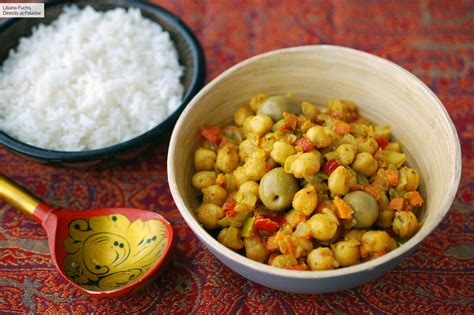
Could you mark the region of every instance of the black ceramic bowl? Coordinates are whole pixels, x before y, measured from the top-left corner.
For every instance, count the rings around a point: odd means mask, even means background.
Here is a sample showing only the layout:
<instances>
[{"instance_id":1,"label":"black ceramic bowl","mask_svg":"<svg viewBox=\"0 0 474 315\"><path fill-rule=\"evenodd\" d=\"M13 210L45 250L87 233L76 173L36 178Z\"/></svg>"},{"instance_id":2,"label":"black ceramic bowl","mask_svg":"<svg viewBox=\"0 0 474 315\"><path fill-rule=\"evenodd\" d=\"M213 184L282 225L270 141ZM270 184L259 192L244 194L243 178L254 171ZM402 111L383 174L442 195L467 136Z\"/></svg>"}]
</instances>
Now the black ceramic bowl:
<instances>
[{"instance_id":1,"label":"black ceramic bowl","mask_svg":"<svg viewBox=\"0 0 474 315\"><path fill-rule=\"evenodd\" d=\"M73 2L80 7L91 6L97 10L105 11L119 7L125 8L132 7L139 8L143 16L161 25L163 29L169 33L177 49L180 63L185 69L181 82L184 87L184 93L182 103L175 112L164 121L152 129L132 139L118 144L103 148L85 151L60 151L48 150L32 146L22 142L0 131L0 144L11 151L24 157L42 163L58 166L84 168L101 165L107 165L111 162L119 160L127 160L134 157L151 145L152 141L171 130L180 114L192 98L203 86L205 75L205 61L202 49L198 41L189 28L176 16L162 8L151 4L136 1L118 0L103 0L99 1L79 1ZM50 23L60 15L64 6L71 3L63 1L54 1L45 4L45 18L7 19L0 21L0 65L8 57L8 53L11 48L16 48L21 37L30 36L35 25Z\"/></svg>"}]
</instances>

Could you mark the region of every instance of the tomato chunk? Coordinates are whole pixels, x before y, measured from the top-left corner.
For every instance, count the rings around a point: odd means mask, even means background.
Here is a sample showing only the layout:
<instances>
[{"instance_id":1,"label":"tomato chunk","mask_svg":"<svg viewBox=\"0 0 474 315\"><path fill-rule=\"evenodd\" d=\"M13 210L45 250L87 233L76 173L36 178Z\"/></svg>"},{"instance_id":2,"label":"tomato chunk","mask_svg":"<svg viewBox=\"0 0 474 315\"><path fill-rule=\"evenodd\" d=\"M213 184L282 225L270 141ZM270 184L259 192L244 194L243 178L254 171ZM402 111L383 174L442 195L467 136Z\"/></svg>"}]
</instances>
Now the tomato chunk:
<instances>
[{"instance_id":1,"label":"tomato chunk","mask_svg":"<svg viewBox=\"0 0 474 315\"><path fill-rule=\"evenodd\" d=\"M301 138L295 141L296 146L297 145L301 147L302 147L304 152L309 152L313 150L313 146L311 142L307 139L305 138Z\"/></svg>"},{"instance_id":2,"label":"tomato chunk","mask_svg":"<svg viewBox=\"0 0 474 315\"><path fill-rule=\"evenodd\" d=\"M200 131L201 135L209 141L213 143L215 143L219 142L221 138L220 135L221 131L219 127L211 126L207 126L205 127L201 127Z\"/></svg>"},{"instance_id":3,"label":"tomato chunk","mask_svg":"<svg viewBox=\"0 0 474 315\"><path fill-rule=\"evenodd\" d=\"M381 148L384 149L390 144L385 138L381 137L377 137L376 140L376 141Z\"/></svg>"},{"instance_id":4,"label":"tomato chunk","mask_svg":"<svg viewBox=\"0 0 474 315\"><path fill-rule=\"evenodd\" d=\"M268 218L260 218L255 221L255 226L256 230L267 231L265 232L274 233L278 229L279 225L278 223Z\"/></svg>"},{"instance_id":5,"label":"tomato chunk","mask_svg":"<svg viewBox=\"0 0 474 315\"><path fill-rule=\"evenodd\" d=\"M237 201L234 199L230 199L223 204L222 208L225 214L229 216L233 216L236 213L235 208L237 204Z\"/></svg>"},{"instance_id":6,"label":"tomato chunk","mask_svg":"<svg viewBox=\"0 0 474 315\"><path fill-rule=\"evenodd\" d=\"M342 165L336 160L334 159L326 163L326 164L323 168L323 172L327 174L328 176L338 167Z\"/></svg>"}]
</instances>

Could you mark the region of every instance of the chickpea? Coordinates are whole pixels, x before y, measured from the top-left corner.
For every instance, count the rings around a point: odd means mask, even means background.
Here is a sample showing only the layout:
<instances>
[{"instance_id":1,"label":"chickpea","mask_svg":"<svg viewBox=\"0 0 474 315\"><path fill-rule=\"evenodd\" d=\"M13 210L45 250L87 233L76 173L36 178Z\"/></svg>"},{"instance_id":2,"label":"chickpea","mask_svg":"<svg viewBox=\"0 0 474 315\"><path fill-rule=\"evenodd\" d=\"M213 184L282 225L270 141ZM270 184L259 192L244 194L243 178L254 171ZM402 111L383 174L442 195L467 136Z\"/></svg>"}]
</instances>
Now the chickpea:
<instances>
[{"instance_id":1,"label":"chickpea","mask_svg":"<svg viewBox=\"0 0 474 315\"><path fill-rule=\"evenodd\" d=\"M390 139L391 131L391 126L389 125L376 125L374 128L374 132L376 136L382 137L388 140Z\"/></svg>"},{"instance_id":2,"label":"chickpea","mask_svg":"<svg viewBox=\"0 0 474 315\"><path fill-rule=\"evenodd\" d=\"M366 176L370 176L372 175L377 171L378 167L378 163L372 155L366 152L363 152L356 155L355 159L352 164L352 168L356 171Z\"/></svg>"},{"instance_id":3,"label":"chickpea","mask_svg":"<svg viewBox=\"0 0 474 315\"><path fill-rule=\"evenodd\" d=\"M208 204L214 204L218 206L222 206L222 205L225 201L227 196L227 192L225 189L218 185L212 185L202 189L203 197L203 203Z\"/></svg>"},{"instance_id":4,"label":"chickpea","mask_svg":"<svg viewBox=\"0 0 474 315\"><path fill-rule=\"evenodd\" d=\"M226 227L228 228L223 228L220 232L217 237L219 241L220 242L227 247L234 250L239 250L243 248L244 244L241 238L241 231L239 228L233 227Z\"/></svg>"},{"instance_id":5,"label":"chickpea","mask_svg":"<svg viewBox=\"0 0 474 315\"><path fill-rule=\"evenodd\" d=\"M330 175L328 179L328 187L330 191L333 196L339 196L344 195L348 193L351 187L357 183L357 179L351 171L347 169L343 166L338 166Z\"/></svg>"},{"instance_id":6,"label":"chickpea","mask_svg":"<svg viewBox=\"0 0 474 315\"><path fill-rule=\"evenodd\" d=\"M348 240L344 241L340 241L335 244L331 245L331 248L336 259L342 267L354 265L358 261L360 257L360 253L359 248L360 242L353 240Z\"/></svg>"},{"instance_id":7,"label":"chickpea","mask_svg":"<svg viewBox=\"0 0 474 315\"><path fill-rule=\"evenodd\" d=\"M307 221L311 228L312 236L316 239L322 241L328 241L334 238L337 232L339 223L336 217L332 217L326 213L318 213L314 215Z\"/></svg>"},{"instance_id":8,"label":"chickpea","mask_svg":"<svg viewBox=\"0 0 474 315\"><path fill-rule=\"evenodd\" d=\"M195 173L192 178L192 186L201 191L203 189L207 187L215 184L216 178L216 173L212 171L202 171Z\"/></svg>"},{"instance_id":9,"label":"chickpea","mask_svg":"<svg viewBox=\"0 0 474 315\"><path fill-rule=\"evenodd\" d=\"M218 225L218 220L224 217L224 212L222 208L216 205L212 204L202 204L201 206L196 209L198 221L202 224L205 228L212 229L216 228Z\"/></svg>"},{"instance_id":10,"label":"chickpea","mask_svg":"<svg viewBox=\"0 0 474 315\"><path fill-rule=\"evenodd\" d=\"M271 151L270 156L274 161L283 165L288 156L290 156L296 154L296 151L294 147L290 144L286 142L282 141L275 141L277 142L273 143L273 147Z\"/></svg>"},{"instance_id":11,"label":"chickpea","mask_svg":"<svg viewBox=\"0 0 474 315\"><path fill-rule=\"evenodd\" d=\"M384 228L389 228L391 227L394 220L395 212L394 210L390 209L387 209L379 211L379 214L375 223L378 226Z\"/></svg>"},{"instance_id":12,"label":"chickpea","mask_svg":"<svg viewBox=\"0 0 474 315\"><path fill-rule=\"evenodd\" d=\"M402 238L409 238L418 230L419 226L418 220L414 214L410 211L396 211L393 222L392 227L394 232Z\"/></svg>"},{"instance_id":13,"label":"chickpea","mask_svg":"<svg viewBox=\"0 0 474 315\"><path fill-rule=\"evenodd\" d=\"M321 158L319 151L312 151L305 153L299 154L294 160L292 159L290 160L291 164L289 167L290 171L288 172L291 173L297 178L302 178L311 176L315 174L320 170L320 166ZM285 172L287 168L287 163L285 161ZM291 156L286 159L288 160L293 156Z\"/></svg>"},{"instance_id":14,"label":"chickpea","mask_svg":"<svg viewBox=\"0 0 474 315\"><path fill-rule=\"evenodd\" d=\"M289 268L297 264L298 264L298 262L293 254L284 254L282 255L275 256L271 262L271 265L275 267L284 268Z\"/></svg>"},{"instance_id":15,"label":"chickpea","mask_svg":"<svg viewBox=\"0 0 474 315\"><path fill-rule=\"evenodd\" d=\"M353 162L355 155L355 150L353 146L349 144L341 144L336 150L337 155L339 163L344 166L348 166L349 165Z\"/></svg>"},{"instance_id":16,"label":"chickpea","mask_svg":"<svg viewBox=\"0 0 474 315\"><path fill-rule=\"evenodd\" d=\"M316 189L313 185L311 185L298 191L295 195L293 199L292 204L293 208L300 211L305 215L310 215L316 208L318 204L318 197Z\"/></svg>"},{"instance_id":17,"label":"chickpea","mask_svg":"<svg viewBox=\"0 0 474 315\"><path fill-rule=\"evenodd\" d=\"M296 246L294 255L297 258L304 256L307 256L310 251L313 250L313 244L310 240L303 238L292 236L293 242Z\"/></svg>"},{"instance_id":18,"label":"chickpea","mask_svg":"<svg viewBox=\"0 0 474 315\"><path fill-rule=\"evenodd\" d=\"M250 139L246 139L240 143L239 146L239 156L241 161L244 161L251 156L254 151L258 149L258 148Z\"/></svg>"},{"instance_id":19,"label":"chickpea","mask_svg":"<svg viewBox=\"0 0 474 315\"><path fill-rule=\"evenodd\" d=\"M197 149L194 156L194 163L196 171L209 171L214 169L216 160L216 153L210 149L204 148L200 147L202 148Z\"/></svg>"},{"instance_id":20,"label":"chickpea","mask_svg":"<svg viewBox=\"0 0 474 315\"><path fill-rule=\"evenodd\" d=\"M254 180L256 181L261 179L265 174L268 170L266 164L266 159L267 153L262 150L258 150L253 152L251 157L247 159L243 167L248 180Z\"/></svg>"},{"instance_id":21,"label":"chickpea","mask_svg":"<svg viewBox=\"0 0 474 315\"><path fill-rule=\"evenodd\" d=\"M384 149L384 150L396 152L400 152L401 151L400 146L401 145L397 142L390 142Z\"/></svg>"},{"instance_id":22,"label":"chickpea","mask_svg":"<svg viewBox=\"0 0 474 315\"><path fill-rule=\"evenodd\" d=\"M238 166L232 173L232 175L236 188L240 187L241 185L249 180L248 176L244 167L242 166ZM230 189L228 188L230 187L226 186L227 189Z\"/></svg>"},{"instance_id":23,"label":"chickpea","mask_svg":"<svg viewBox=\"0 0 474 315\"><path fill-rule=\"evenodd\" d=\"M396 189L408 191L416 191L419 185L419 176L417 171L411 168L406 167L402 167L399 171L399 182Z\"/></svg>"},{"instance_id":24,"label":"chickpea","mask_svg":"<svg viewBox=\"0 0 474 315\"><path fill-rule=\"evenodd\" d=\"M228 143L223 146L223 147L219 149L217 155L216 164L217 168L226 173L229 173L233 171L237 166L239 162L239 160L238 153L236 147L232 144Z\"/></svg>"},{"instance_id":25,"label":"chickpea","mask_svg":"<svg viewBox=\"0 0 474 315\"><path fill-rule=\"evenodd\" d=\"M306 117L311 120L315 120L320 112L318 108L314 105L308 102L304 102L306 101L302 102L300 106L301 108L302 114Z\"/></svg>"},{"instance_id":26,"label":"chickpea","mask_svg":"<svg viewBox=\"0 0 474 315\"><path fill-rule=\"evenodd\" d=\"M297 225L295 230L294 235L303 238L310 238L312 235L311 227L307 221L302 221L304 222L301 222Z\"/></svg>"},{"instance_id":27,"label":"chickpea","mask_svg":"<svg viewBox=\"0 0 474 315\"><path fill-rule=\"evenodd\" d=\"M326 147L330 145L333 141L333 138L329 135L328 130L321 126L314 126L309 129L306 133L306 138L310 140L311 143L319 149L320 148Z\"/></svg>"},{"instance_id":28,"label":"chickpea","mask_svg":"<svg viewBox=\"0 0 474 315\"><path fill-rule=\"evenodd\" d=\"M259 236L256 235L254 236L244 238L244 243L246 256L251 259L260 262L265 262L267 258L267 252L265 246L263 242Z\"/></svg>"},{"instance_id":29,"label":"chickpea","mask_svg":"<svg viewBox=\"0 0 474 315\"><path fill-rule=\"evenodd\" d=\"M372 230L367 232L362 236L361 243L362 243L361 248L361 256L365 258L366 257L371 256L377 254L383 254L395 248L396 244L394 240L389 236L387 232L383 231L378 231Z\"/></svg>"},{"instance_id":30,"label":"chickpea","mask_svg":"<svg viewBox=\"0 0 474 315\"><path fill-rule=\"evenodd\" d=\"M348 231L347 230L344 236L344 240L354 240L360 242L361 242L362 238L362 236L368 231L364 230L356 229L352 229Z\"/></svg>"},{"instance_id":31,"label":"chickpea","mask_svg":"<svg viewBox=\"0 0 474 315\"><path fill-rule=\"evenodd\" d=\"M380 194L382 195L378 198L377 202L379 209L379 211L383 211L383 210L387 209L387 208L389 204L389 200L386 194L384 193L385 194Z\"/></svg>"},{"instance_id":32,"label":"chickpea","mask_svg":"<svg viewBox=\"0 0 474 315\"><path fill-rule=\"evenodd\" d=\"M233 116L235 124L238 126L243 126L244 122L246 118L253 115L254 113L250 107L251 106L242 106L237 109Z\"/></svg>"},{"instance_id":33,"label":"chickpea","mask_svg":"<svg viewBox=\"0 0 474 315\"><path fill-rule=\"evenodd\" d=\"M259 144L260 148L269 153L272 151L274 143L278 140L278 138L276 134L272 132L273 133L268 133L263 136L264 137L259 138Z\"/></svg>"},{"instance_id":34,"label":"chickpea","mask_svg":"<svg viewBox=\"0 0 474 315\"><path fill-rule=\"evenodd\" d=\"M306 216L300 211L295 209L291 209L285 216L286 218L286 222L293 228L294 228L300 223L306 220Z\"/></svg>"},{"instance_id":35,"label":"chickpea","mask_svg":"<svg viewBox=\"0 0 474 315\"><path fill-rule=\"evenodd\" d=\"M333 269L339 267L339 262L335 258L331 249L325 247L321 247L312 250L307 257L307 262L311 270L326 270Z\"/></svg>"},{"instance_id":36,"label":"chickpea","mask_svg":"<svg viewBox=\"0 0 474 315\"><path fill-rule=\"evenodd\" d=\"M372 155L376 152L378 148L378 144L376 140L374 138L370 137L364 141L359 143L358 148L358 153L364 152L368 153Z\"/></svg>"},{"instance_id":37,"label":"chickpea","mask_svg":"<svg viewBox=\"0 0 474 315\"><path fill-rule=\"evenodd\" d=\"M270 116L264 114L260 114L250 118L250 119L247 123L246 121L246 126L244 122L244 128L248 129L245 131L250 132L256 134L259 136L261 136L268 132L272 130L273 122L273 121Z\"/></svg>"},{"instance_id":38,"label":"chickpea","mask_svg":"<svg viewBox=\"0 0 474 315\"><path fill-rule=\"evenodd\" d=\"M257 196L259 195L259 184L255 181L245 181L239 188L239 193L243 194L248 193Z\"/></svg>"},{"instance_id":39,"label":"chickpea","mask_svg":"<svg viewBox=\"0 0 474 315\"><path fill-rule=\"evenodd\" d=\"M269 95L265 93L260 93L255 96L251 98L250 102L250 106L252 110L256 112L259 108L262 102L268 98L269 98Z\"/></svg>"}]
</instances>

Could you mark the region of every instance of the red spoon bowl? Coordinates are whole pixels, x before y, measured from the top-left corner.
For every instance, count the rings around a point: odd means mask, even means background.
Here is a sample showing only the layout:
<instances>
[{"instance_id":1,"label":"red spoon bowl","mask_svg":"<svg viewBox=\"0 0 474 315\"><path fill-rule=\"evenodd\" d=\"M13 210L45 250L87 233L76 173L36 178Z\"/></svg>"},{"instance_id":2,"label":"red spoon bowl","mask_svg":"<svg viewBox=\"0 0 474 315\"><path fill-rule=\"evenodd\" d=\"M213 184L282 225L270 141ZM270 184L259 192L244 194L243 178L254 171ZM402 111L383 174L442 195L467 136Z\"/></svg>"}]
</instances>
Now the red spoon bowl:
<instances>
[{"instance_id":1,"label":"red spoon bowl","mask_svg":"<svg viewBox=\"0 0 474 315\"><path fill-rule=\"evenodd\" d=\"M163 269L170 256L173 246L173 230L170 223L160 215L154 212L130 208L108 208L89 210L74 210L56 209L44 203L8 178L0 174L0 198L20 210L30 215L46 229L50 252L53 262L62 276L76 287L95 297L117 297L127 295L153 282Z\"/></svg>"}]
</instances>

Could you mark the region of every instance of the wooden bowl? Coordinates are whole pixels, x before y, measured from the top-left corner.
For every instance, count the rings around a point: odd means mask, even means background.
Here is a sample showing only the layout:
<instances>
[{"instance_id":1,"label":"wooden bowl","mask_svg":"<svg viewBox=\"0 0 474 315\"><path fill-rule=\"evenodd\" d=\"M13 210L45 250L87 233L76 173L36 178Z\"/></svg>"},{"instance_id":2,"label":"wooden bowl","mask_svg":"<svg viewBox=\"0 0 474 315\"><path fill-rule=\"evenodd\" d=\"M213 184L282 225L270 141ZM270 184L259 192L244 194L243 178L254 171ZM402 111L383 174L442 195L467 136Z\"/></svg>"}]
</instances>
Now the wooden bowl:
<instances>
[{"instance_id":1,"label":"wooden bowl","mask_svg":"<svg viewBox=\"0 0 474 315\"><path fill-rule=\"evenodd\" d=\"M278 290L302 293L323 293L347 289L358 286L384 274L413 252L417 246L436 228L448 211L458 188L461 171L461 150L455 127L441 102L429 88L413 75L394 63L367 53L343 47L321 45L290 48L274 51L248 59L226 71L210 83L193 98L175 126L170 143L168 157L168 175L171 192L178 208L188 225L211 252L232 270L253 281ZM376 123L392 125L393 134L401 143L410 165L418 169L421 177L420 190L426 201L421 215L422 227L413 237L400 247L377 259L354 266L327 271L297 271L280 269L253 261L227 248L210 235L197 221L193 211L200 203L193 193L191 183L193 172L193 153L202 141L199 136L199 127L206 124L223 125L231 122L233 112L256 94L261 92L276 94L293 92L298 99L306 100L319 104L326 104L329 98L339 98L353 101L359 105L360 114Z\"/></svg>"}]
</instances>

